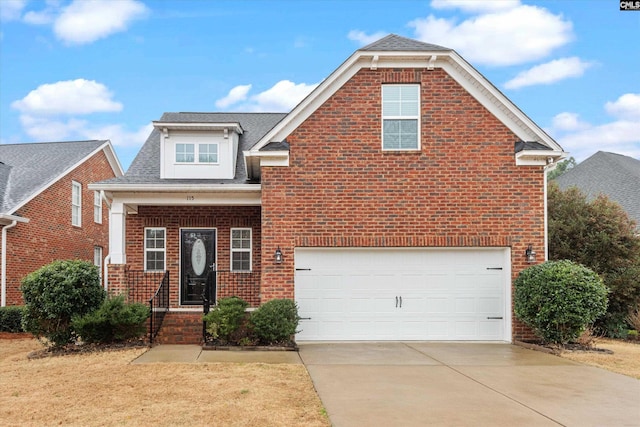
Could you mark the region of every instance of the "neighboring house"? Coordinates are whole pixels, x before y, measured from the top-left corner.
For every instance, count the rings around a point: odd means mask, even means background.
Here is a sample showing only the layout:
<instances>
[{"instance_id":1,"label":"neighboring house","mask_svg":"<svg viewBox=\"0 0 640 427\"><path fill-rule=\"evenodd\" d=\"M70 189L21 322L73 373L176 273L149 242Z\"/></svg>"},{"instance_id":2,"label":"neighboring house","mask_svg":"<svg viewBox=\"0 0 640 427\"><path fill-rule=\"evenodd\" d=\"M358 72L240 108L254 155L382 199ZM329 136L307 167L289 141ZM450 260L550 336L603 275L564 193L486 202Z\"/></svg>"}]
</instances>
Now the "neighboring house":
<instances>
[{"instance_id":1,"label":"neighboring house","mask_svg":"<svg viewBox=\"0 0 640 427\"><path fill-rule=\"evenodd\" d=\"M640 230L640 160L619 154L599 151L555 179L560 188L564 190L575 186L591 200L602 194L621 205Z\"/></svg>"},{"instance_id":2,"label":"neighboring house","mask_svg":"<svg viewBox=\"0 0 640 427\"><path fill-rule=\"evenodd\" d=\"M88 183L122 176L123 172L110 142L93 140L91 141L9 144L0 144L0 223L2 238L0 246L1 256L1 306L24 304L19 289L23 276L57 259L85 259L101 266L103 257L109 253L108 239L109 221L108 208L99 191L88 190Z\"/></svg>"},{"instance_id":3,"label":"neighboring house","mask_svg":"<svg viewBox=\"0 0 640 427\"><path fill-rule=\"evenodd\" d=\"M238 294L255 306L276 298L296 299L302 319L297 340L510 340L531 337L531 332L515 320L512 313L512 283L521 270L546 258L545 167L566 156L561 147L458 54L450 49L391 35L356 51L288 114L242 113L164 113L125 176L89 186L106 192L112 206L109 282L112 291L133 293L142 301L158 286L136 285L137 278L168 271L170 286L170 313L182 325L201 322L203 288L209 271L216 269L217 298Z\"/></svg>"}]
</instances>

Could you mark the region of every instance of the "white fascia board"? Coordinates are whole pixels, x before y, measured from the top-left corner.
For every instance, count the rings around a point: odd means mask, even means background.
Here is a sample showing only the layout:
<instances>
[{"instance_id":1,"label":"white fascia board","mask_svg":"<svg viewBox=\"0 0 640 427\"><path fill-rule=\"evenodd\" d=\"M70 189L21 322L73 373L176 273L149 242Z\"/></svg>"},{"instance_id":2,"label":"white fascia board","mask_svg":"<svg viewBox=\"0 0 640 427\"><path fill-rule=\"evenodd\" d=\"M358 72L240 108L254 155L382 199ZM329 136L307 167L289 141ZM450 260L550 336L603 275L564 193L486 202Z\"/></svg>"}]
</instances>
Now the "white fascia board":
<instances>
[{"instance_id":1,"label":"white fascia board","mask_svg":"<svg viewBox=\"0 0 640 427\"><path fill-rule=\"evenodd\" d=\"M0 213L0 225L6 225L10 224L14 221L15 221L19 223L26 223L30 222L30 219L24 217L8 214Z\"/></svg>"},{"instance_id":2,"label":"white fascia board","mask_svg":"<svg viewBox=\"0 0 640 427\"><path fill-rule=\"evenodd\" d=\"M127 206L129 212L137 212L138 206L147 205L162 206L261 206L261 191L223 192L191 192L187 191L155 193L149 192L143 192L129 191L127 192L118 192L112 194L114 203L121 203Z\"/></svg>"},{"instance_id":3,"label":"white fascia board","mask_svg":"<svg viewBox=\"0 0 640 427\"><path fill-rule=\"evenodd\" d=\"M289 167L289 151L274 151L272 152L264 153L265 155L259 155L260 161L260 166L274 166Z\"/></svg>"},{"instance_id":4,"label":"white fascia board","mask_svg":"<svg viewBox=\"0 0 640 427\"><path fill-rule=\"evenodd\" d=\"M192 193L201 193L206 192L215 193L238 192L261 192L261 184L173 184L169 185L165 184L131 184L115 183L111 184L107 183L94 183L87 186L91 190L101 190L112 193L124 192L165 193L170 192L183 194L187 192Z\"/></svg>"},{"instance_id":5,"label":"white fascia board","mask_svg":"<svg viewBox=\"0 0 640 427\"><path fill-rule=\"evenodd\" d=\"M285 150L279 150L277 151L261 151L257 152L249 151L243 151L243 155L245 164L245 169L250 179L260 178L260 167L265 166L289 167L289 151Z\"/></svg>"},{"instance_id":6,"label":"white fascia board","mask_svg":"<svg viewBox=\"0 0 640 427\"><path fill-rule=\"evenodd\" d=\"M442 68L467 90L475 98L520 138L524 141L537 141L548 146L552 151L563 152L562 147L528 117L480 73L454 51L397 51L392 52L382 51L357 51L351 56L255 145L250 151L254 153L272 141L282 141L292 132L345 83L362 68L373 67L378 68Z\"/></svg>"},{"instance_id":7,"label":"white fascia board","mask_svg":"<svg viewBox=\"0 0 640 427\"><path fill-rule=\"evenodd\" d=\"M239 134L243 134L243 130L238 122L211 123L211 122L186 123L180 122L167 122L153 121L152 123L154 127L160 130L166 129L173 130L217 130L230 129Z\"/></svg>"},{"instance_id":8,"label":"white fascia board","mask_svg":"<svg viewBox=\"0 0 640 427\"><path fill-rule=\"evenodd\" d=\"M124 171L116 154L112 144L110 140L106 140L108 141L101 147L104 151L108 161L116 177L124 176Z\"/></svg>"},{"instance_id":9,"label":"white fascia board","mask_svg":"<svg viewBox=\"0 0 640 427\"><path fill-rule=\"evenodd\" d=\"M557 162L566 157L567 153L562 151L546 150L523 150L515 154L516 166L548 166Z\"/></svg>"}]
</instances>

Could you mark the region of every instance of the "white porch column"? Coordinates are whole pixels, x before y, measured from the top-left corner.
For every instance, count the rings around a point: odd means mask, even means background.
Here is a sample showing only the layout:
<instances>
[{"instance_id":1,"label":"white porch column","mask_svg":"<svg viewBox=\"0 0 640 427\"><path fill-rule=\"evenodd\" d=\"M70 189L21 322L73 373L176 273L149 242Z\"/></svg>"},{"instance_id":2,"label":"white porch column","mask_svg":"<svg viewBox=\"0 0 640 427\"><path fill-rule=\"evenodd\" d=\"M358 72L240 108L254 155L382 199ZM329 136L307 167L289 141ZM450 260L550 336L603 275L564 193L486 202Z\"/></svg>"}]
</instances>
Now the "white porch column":
<instances>
[{"instance_id":1,"label":"white porch column","mask_svg":"<svg viewBox=\"0 0 640 427\"><path fill-rule=\"evenodd\" d=\"M126 264L126 211L123 203L114 201L111 206L110 212L109 233L109 244L110 264Z\"/></svg>"}]
</instances>

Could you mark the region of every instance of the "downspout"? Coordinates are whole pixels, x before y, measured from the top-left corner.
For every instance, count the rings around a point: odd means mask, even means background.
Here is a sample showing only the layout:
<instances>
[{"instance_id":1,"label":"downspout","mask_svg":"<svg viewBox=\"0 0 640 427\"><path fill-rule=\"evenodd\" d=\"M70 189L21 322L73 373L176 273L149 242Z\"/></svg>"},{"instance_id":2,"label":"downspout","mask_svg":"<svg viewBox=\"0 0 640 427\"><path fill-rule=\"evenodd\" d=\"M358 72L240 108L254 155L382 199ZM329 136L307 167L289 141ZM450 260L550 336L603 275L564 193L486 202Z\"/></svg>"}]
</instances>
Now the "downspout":
<instances>
[{"instance_id":1,"label":"downspout","mask_svg":"<svg viewBox=\"0 0 640 427\"><path fill-rule=\"evenodd\" d=\"M1 264L2 262L1 271L1 297L0 306L5 307L6 305L6 260L7 244L6 246L7 238L7 230L12 228L17 225L17 220L12 220L11 224L7 225L2 228L2 243Z\"/></svg>"},{"instance_id":2,"label":"downspout","mask_svg":"<svg viewBox=\"0 0 640 427\"><path fill-rule=\"evenodd\" d=\"M548 238L548 212L547 189L548 181L547 176L548 172L552 171L557 165L553 158L549 157L547 160L547 165L543 168L544 178L544 242L544 247L545 251L544 256L544 261L548 261L549 257Z\"/></svg>"}]
</instances>

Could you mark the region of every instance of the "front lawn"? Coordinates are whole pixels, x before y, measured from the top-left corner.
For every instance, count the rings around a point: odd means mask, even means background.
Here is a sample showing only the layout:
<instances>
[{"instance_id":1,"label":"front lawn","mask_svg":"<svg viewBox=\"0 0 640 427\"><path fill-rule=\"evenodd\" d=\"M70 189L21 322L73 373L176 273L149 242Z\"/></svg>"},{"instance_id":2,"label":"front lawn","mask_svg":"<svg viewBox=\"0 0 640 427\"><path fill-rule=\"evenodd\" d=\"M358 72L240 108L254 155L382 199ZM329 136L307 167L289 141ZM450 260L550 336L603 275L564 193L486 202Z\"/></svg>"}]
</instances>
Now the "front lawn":
<instances>
[{"instance_id":1,"label":"front lawn","mask_svg":"<svg viewBox=\"0 0 640 427\"><path fill-rule=\"evenodd\" d=\"M560 355L565 358L589 365L598 367L622 374L640 379L640 343L634 343L602 338L596 341L596 348L610 350L613 354L610 353L589 351L562 351Z\"/></svg>"},{"instance_id":2,"label":"front lawn","mask_svg":"<svg viewBox=\"0 0 640 427\"><path fill-rule=\"evenodd\" d=\"M216 425L233 426L330 426L304 365L284 365L215 363L181 364L129 364L147 349L141 348L34 359L27 359L28 353L43 348L35 339L0 339L0 419L3 425L20 426L62 425L69 426L105 425L144 426Z\"/></svg>"}]
</instances>

